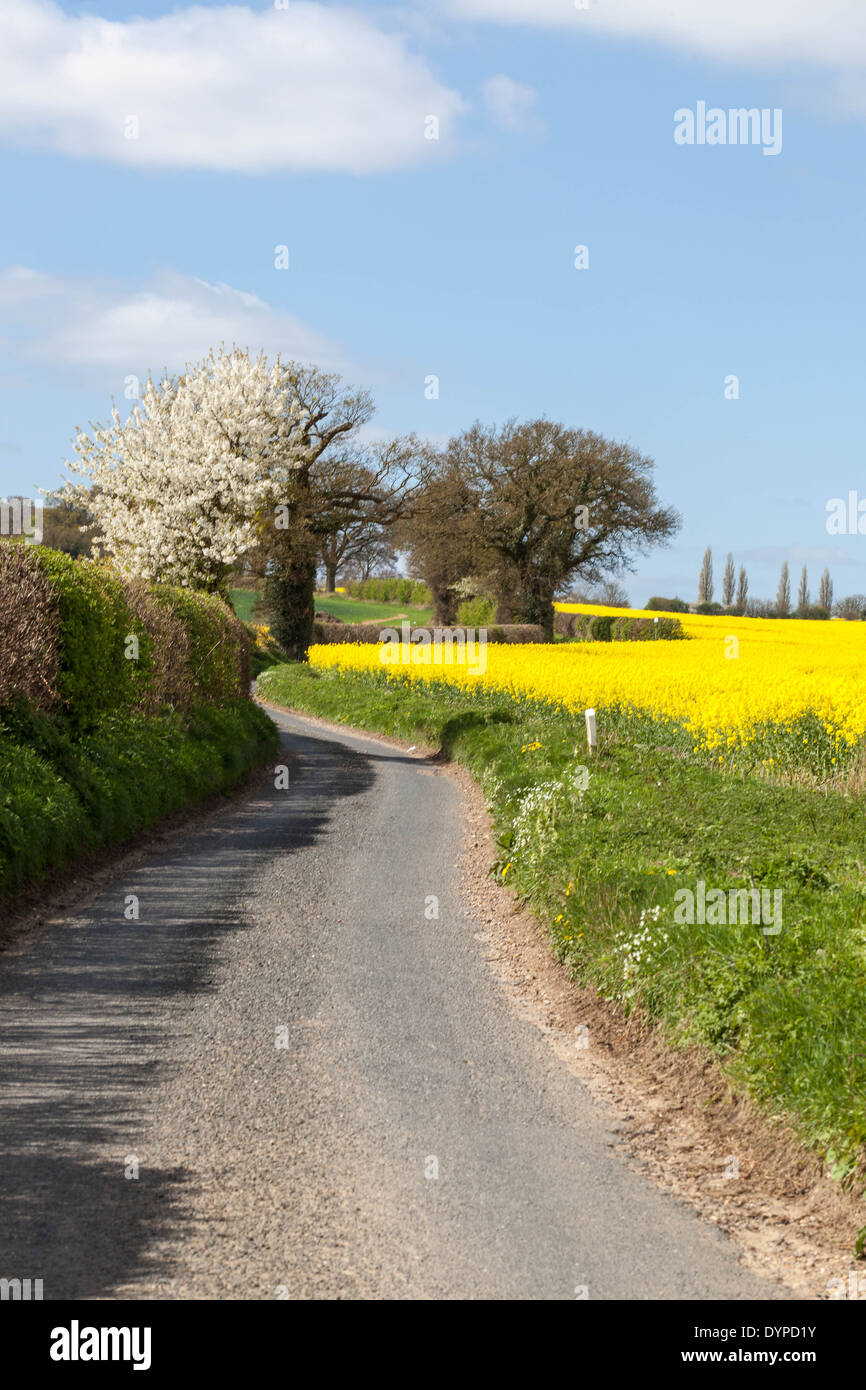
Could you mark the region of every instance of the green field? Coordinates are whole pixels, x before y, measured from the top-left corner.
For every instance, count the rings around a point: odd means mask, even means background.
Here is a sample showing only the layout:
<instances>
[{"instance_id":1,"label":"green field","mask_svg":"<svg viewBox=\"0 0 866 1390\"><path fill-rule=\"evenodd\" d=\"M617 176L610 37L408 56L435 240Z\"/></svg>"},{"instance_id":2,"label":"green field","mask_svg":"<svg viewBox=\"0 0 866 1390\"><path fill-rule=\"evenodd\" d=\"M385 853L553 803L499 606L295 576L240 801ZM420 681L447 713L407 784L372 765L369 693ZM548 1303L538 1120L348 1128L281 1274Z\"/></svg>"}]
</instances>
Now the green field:
<instances>
[{"instance_id":1,"label":"green field","mask_svg":"<svg viewBox=\"0 0 866 1390\"><path fill-rule=\"evenodd\" d=\"M412 624L420 626L432 622L432 609L379 603L371 601L349 598L342 595L320 594L315 597L315 613L329 612L347 623L356 623L371 620L384 620L402 613ZM255 590L232 589L230 595L236 614L242 621L249 622L256 621L252 608L259 595Z\"/></svg>"},{"instance_id":2,"label":"green field","mask_svg":"<svg viewBox=\"0 0 866 1390\"><path fill-rule=\"evenodd\" d=\"M253 605L259 597L259 593L255 590L241 589L230 589L230 596L237 617L244 622L251 622L256 621L253 612Z\"/></svg>"},{"instance_id":3,"label":"green field","mask_svg":"<svg viewBox=\"0 0 866 1390\"><path fill-rule=\"evenodd\" d=\"M414 625L424 625L432 622L432 609L379 603L372 601L349 598L339 595L322 594L315 597L316 613L328 612L348 623L354 623L391 618L398 614L402 614Z\"/></svg>"}]
</instances>

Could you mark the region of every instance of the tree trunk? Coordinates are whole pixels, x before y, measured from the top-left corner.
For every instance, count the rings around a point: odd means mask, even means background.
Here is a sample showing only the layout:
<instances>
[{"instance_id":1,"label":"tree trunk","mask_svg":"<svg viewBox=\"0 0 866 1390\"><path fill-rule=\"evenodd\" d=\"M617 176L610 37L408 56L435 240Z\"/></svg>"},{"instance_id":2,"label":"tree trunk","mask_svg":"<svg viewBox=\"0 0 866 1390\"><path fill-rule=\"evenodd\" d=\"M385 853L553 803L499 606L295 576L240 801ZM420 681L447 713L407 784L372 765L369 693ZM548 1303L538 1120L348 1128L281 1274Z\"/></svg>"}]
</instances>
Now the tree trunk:
<instances>
[{"instance_id":1,"label":"tree trunk","mask_svg":"<svg viewBox=\"0 0 866 1390\"><path fill-rule=\"evenodd\" d=\"M546 588L542 590L535 585L524 583L514 601L515 621L527 624L536 624L542 627L548 640L552 642L554 634L554 619L553 596Z\"/></svg>"},{"instance_id":2,"label":"tree trunk","mask_svg":"<svg viewBox=\"0 0 866 1390\"><path fill-rule=\"evenodd\" d=\"M313 640L314 600L317 559L316 547L298 510L295 514L293 527L279 534L271 552L265 588L265 601L271 616L271 633L292 660L304 661Z\"/></svg>"},{"instance_id":3,"label":"tree trunk","mask_svg":"<svg viewBox=\"0 0 866 1390\"><path fill-rule=\"evenodd\" d=\"M434 625L440 627L453 627L456 617L456 598L451 588L446 584L439 584L434 581L429 584L433 600L434 614Z\"/></svg>"},{"instance_id":4,"label":"tree trunk","mask_svg":"<svg viewBox=\"0 0 866 1390\"><path fill-rule=\"evenodd\" d=\"M326 588L329 593L334 593L336 588L337 568L336 564L326 563Z\"/></svg>"},{"instance_id":5,"label":"tree trunk","mask_svg":"<svg viewBox=\"0 0 866 1390\"><path fill-rule=\"evenodd\" d=\"M543 597L536 595L532 595L526 607L522 622L538 624L543 628L548 641L552 642L554 635L554 609L552 601L549 597Z\"/></svg>"}]
</instances>

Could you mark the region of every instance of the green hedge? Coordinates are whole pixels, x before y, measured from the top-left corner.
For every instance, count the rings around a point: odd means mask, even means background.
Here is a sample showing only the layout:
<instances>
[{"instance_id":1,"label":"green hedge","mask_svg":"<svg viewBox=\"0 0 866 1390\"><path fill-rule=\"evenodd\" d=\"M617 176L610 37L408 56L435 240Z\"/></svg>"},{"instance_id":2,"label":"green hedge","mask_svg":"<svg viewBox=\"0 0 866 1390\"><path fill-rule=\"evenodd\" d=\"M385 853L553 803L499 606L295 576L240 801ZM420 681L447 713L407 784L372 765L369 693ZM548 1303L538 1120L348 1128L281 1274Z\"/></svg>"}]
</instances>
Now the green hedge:
<instances>
[{"instance_id":1,"label":"green hedge","mask_svg":"<svg viewBox=\"0 0 866 1390\"><path fill-rule=\"evenodd\" d=\"M11 679L3 683L0 705L0 900L10 900L25 883L72 864L81 854L121 842L165 815L232 786L278 747L276 727L250 699L250 643L243 626L218 597L117 576L105 563L73 558L43 547L16 548L0 543L0 612L12 613L10 656L28 635L53 653L37 698L25 678L33 656L5 663ZM37 574L42 588L27 584Z\"/></svg>"},{"instance_id":2,"label":"green hedge","mask_svg":"<svg viewBox=\"0 0 866 1390\"><path fill-rule=\"evenodd\" d=\"M672 616L661 616L656 619L648 618L638 618L626 615L619 617L611 615L576 614L556 611L554 623L557 634L568 639L587 641L623 641L684 640L685 634L679 619Z\"/></svg>"},{"instance_id":3,"label":"green hedge","mask_svg":"<svg viewBox=\"0 0 866 1390\"><path fill-rule=\"evenodd\" d=\"M39 704L67 718L81 733L94 727L106 714L123 709L138 709L151 714L167 707L183 711L202 701L220 702L249 694L251 645L243 626L220 597L120 576L103 563L73 557L44 547L25 548L0 541L0 610L18 614L30 612L27 575L39 575L47 600L31 616L30 625L43 634L45 649L57 653L46 692L41 692ZM3 681L0 711L14 706L19 698L34 698L27 680L27 663L20 661L11 681Z\"/></svg>"},{"instance_id":4,"label":"green hedge","mask_svg":"<svg viewBox=\"0 0 866 1390\"><path fill-rule=\"evenodd\" d=\"M427 585L420 581L403 578L373 578L363 581L348 581L344 585L345 592L354 597L377 601L398 603L427 608L432 602L432 595Z\"/></svg>"},{"instance_id":5,"label":"green hedge","mask_svg":"<svg viewBox=\"0 0 866 1390\"><path fill-rule=\"evenodd\" d=\"M154 591L158 596L158 601L166 605L184 623L189 641L189 674L202 699L217 701L247 690L250 678L249 641L243 626L217 596L175 587L167 587ZM242 641L226 640L231 629L231 624L244 636Z\"/></svg>"},{"instance_id":6,"label":"green hedge","mask_svg":"<svg viewBox=\"0 0 866 1390\"><path fill-rule=\"evenodd\" d=\"M123 841L165 815L184 808L211 793L229 789L277 749L277 728L255 703L239 699L221 706L203 704L186 715L173 711L150 717L131 709L104 715L89 733L80 737L70 721L48 717L22 706L0 724L0 901L11 899L26 881L41 878L48 870L68 868L80 855Z\"/></svg>"},{"instance_id":7,"label":"green hedge","mask_svg":"<svg viewBox=\"0 0 866 1390\"><path fill-rule=\"evenodd\" d=\"M142 628L131 615L120 581L106 570L87 561L76 560L63 553L39 547L30 553L57 593L60 628L60 667L58 681L60 700L75 722L84 727L92 725L103 715L122 706L136 704L140 685L147 681L153 653ZM123 658L127 636L131 634L138 635L142 660L135 662Z\"/></svg>"}]
</instances>

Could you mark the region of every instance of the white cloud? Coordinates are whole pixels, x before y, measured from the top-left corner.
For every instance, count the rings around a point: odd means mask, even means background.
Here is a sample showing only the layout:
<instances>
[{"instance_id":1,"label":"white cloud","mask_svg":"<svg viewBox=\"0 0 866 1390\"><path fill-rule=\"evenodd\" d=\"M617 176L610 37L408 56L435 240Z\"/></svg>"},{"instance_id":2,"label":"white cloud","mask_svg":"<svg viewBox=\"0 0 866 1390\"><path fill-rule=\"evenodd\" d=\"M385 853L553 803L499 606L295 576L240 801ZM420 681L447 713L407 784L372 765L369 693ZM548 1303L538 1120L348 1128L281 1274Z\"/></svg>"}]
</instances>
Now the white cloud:
<instances>
[{"instance_id":1,"label":"white cloud","mask_svg":"<svg viewBox=\"0 0 866 1390\"><path fill-rule=\"evenodd\" d=\"M141 167L197 168L257 172L282 169L368 173L411 165L430 157L431 142L424 138L424 120L431 114L439 118L442 147L451 123L465 109L460 95L438 82L423 60L409 52L405 39L377 28L370 19L354 11L300 0L287 9L196 6L151 19L112 21L95 16L70 16L49 0L2 0L0 7L0 140ZM127 138L129 117L138 121L138 138Z\"/></svg>"},{"instance_id":2,"label":"white cloud","mask_svg":"<svg viewBox=\"0 0 866 1390\"><path fill-rule=\"evenodd\" d=\"M866 57L866 18L861 0L717 0L665 0L657 5L643 0L590 0L589 8L583 10L564 0L450 0L450 9L455 15L498 22L568 29L578 34L584 30L663 40L706 55L722 57L800 59L831 64L862 62Z\"/></svg>"},{"instance_id":3,"label":"white cloud","mask_svg":"<svg viewBox=\"0 0 866 1390\"><path fill-rule=\"evenodd\" d=\"M517 132L538 131L542 125L535 112L537 93L533 87L516 81L505 74L491 76L483 85L482 90L486 109L493 119L504 129Z\"/></svg>"},{"instance_id":4,"label":"white cloud","mask_svg":"<svg viewBox=\"0 0 866 1390\"><path fill-rule=\"evenodd\" d=\"M866 8L862 0L661 0L589 0L589 8L579 10L572 0L448 0L451 14L458 17L566 30L577 35L586 33L655 41L704 57L753 64L801 63L833 72L839 78L838 97L852 107L866 108L862 75L866 66Z\"/></svg>"},{"instance_id":5,"label":"white cloud","mask_svg":"<svg viewBox=\"0 0 866 1390\"><path fill-rule=\"evenodd\" d=\"M134 290L96 277L59 277L18 266L0 273L0 315L6 336L0 339L0 348L18 362L77 379L84 378L120 395L124 377L178 369L223 342L314 363L324 369L336 371L358 381L371 375L353 365L338 346L299 319L273 307L254 294L165 270Z\"/></svg>"}]
</instances>

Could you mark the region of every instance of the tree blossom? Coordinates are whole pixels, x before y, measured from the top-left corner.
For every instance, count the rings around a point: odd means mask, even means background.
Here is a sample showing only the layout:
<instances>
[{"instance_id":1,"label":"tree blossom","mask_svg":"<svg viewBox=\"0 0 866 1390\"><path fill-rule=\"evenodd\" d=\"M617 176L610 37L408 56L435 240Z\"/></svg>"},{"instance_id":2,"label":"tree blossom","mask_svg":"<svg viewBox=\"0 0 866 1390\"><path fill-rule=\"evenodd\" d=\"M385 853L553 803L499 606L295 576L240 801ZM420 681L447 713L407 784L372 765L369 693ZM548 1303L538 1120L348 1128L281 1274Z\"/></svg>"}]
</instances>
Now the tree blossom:
<instances>
[{"instance_id":1,"label":"tree blossom","mask_svg":"<svg viewBox=\"0 0 866 1390\"><path fill-rule=\"evenodd\" d=\"M124 573L208 590L219 589L230 566L254 544L264 510L279 505L297 472L310 459L309 409L295 389L300 369L293 363L269 362L263 353L253 359L247 351L219 349L181 375L154 383L150 375L138 402L125 421L114 406L110 425L91 425L92 435L79 432L75 445L77 458L66 465L80 481L67 483L66 496L82 502L95 518L94 539Z\"/></svg>"}]
</instances>

